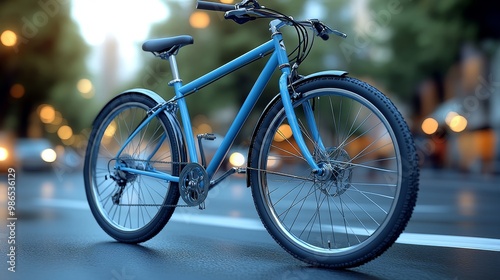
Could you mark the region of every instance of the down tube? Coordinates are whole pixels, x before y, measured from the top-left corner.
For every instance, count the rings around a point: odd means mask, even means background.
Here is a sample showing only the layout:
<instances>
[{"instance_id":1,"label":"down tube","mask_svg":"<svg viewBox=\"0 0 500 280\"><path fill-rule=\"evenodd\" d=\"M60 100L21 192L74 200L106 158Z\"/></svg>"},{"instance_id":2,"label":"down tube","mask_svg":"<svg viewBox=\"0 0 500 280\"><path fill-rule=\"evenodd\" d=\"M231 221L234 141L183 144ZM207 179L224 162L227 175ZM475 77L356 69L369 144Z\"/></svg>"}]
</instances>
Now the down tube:
<instances>
[{"instance_id":1,"label":"down tube","mask_svg":"<svg viewBox=\"0 0 500 280\"><path fill-rule=\"evenodd\" d=\"M174 83L174 86L177 98L182 98L178 101L184 130L186 134L186 142L191 162L198 162L195 141L190 132L192 129L188 109L185 101L182 97L190 93L197 91L215 81L238 69L255 61L269 54L274 48L274 42L271 40L233 60L193 81L185 85L180 82Z\"/></svg>"},{"instance_id":2,"label":"down tube","mask_svg":"<svg viewBox=\"0 0 500 280\"><path fill-rule=\"evenodd\" d=\"M207 172L211 179L221 165L223 160L233 143L236 137L255 105L278 65L277 54L273 53L254 85L230 127L225 137L207 168Z\"/></svg>"}]
</instances>

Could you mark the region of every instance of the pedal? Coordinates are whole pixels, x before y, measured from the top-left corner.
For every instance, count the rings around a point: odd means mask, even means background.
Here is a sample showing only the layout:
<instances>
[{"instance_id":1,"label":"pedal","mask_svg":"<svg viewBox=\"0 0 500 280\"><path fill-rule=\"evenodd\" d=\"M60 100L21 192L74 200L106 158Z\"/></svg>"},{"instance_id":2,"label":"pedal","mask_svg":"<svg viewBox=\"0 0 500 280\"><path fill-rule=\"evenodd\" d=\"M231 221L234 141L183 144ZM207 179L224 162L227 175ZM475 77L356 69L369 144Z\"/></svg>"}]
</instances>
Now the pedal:
<instances>
[{"instance_id":1,"label":"pedal","mask_svg":"<svg viewBox=\"0 0 500 280\"><path fill-rule=\"evenodd\" d=\"M198 139L203 139L212 141L216 139L216 138L215 134L207 133L203 134L201 134L197 135Z\"/></svg>"}]
</instances>

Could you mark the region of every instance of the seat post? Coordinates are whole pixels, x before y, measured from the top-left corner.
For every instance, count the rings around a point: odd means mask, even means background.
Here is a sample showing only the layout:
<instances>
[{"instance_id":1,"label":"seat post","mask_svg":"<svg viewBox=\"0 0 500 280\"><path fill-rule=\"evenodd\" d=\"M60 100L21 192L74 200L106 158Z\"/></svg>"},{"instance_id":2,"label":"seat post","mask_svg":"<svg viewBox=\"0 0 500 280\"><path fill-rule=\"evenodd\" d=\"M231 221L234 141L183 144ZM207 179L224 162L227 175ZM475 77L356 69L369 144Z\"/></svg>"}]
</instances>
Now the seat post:
<instances>
[{"instance_id":1,"label":"seat post","mask_svg":"<svg viewBox=\"0 0 500 280\"><path fill-rule=\"evenodd\" d=\"M173 80L169 82L169 85L172 85L177 82L182 82L182 79L180 79L177 63L175 56L175 54L172 54L168 56L168 59L170 64L173 77Z\"/></svg>"}]
</instances>

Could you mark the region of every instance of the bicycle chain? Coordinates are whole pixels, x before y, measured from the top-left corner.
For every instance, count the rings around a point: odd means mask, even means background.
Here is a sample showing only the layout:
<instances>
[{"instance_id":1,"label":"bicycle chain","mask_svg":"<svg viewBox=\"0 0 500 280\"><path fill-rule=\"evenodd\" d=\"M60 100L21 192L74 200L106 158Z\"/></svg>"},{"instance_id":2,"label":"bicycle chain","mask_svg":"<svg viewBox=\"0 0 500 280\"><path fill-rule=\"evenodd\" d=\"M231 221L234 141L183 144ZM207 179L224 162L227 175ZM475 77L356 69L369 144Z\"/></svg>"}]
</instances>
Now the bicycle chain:
<instances>
[{"instance_id":1,"label":"bicycle chain","mask_svg":"<svg viewBox=\"0 0 500 280\"><path fill-rule=\"evenodd\" d=\"M120 204L120 206L136 206L157 207L192 207L199 206L200 209L205 209L204 201L200 204L191 206L186 204L169 205L159 204ZM245 169L250 170L259 171L263 171L270 174L298 179L315 182L315 180L311 178L307 178L299 176L295 176L290 174L285 174L280 172L265 170L263 170L255 168L248 167ZM134 159L134 161L147 162L151 163L172 164L186 165L190 163L188 162L176 162L156 161L148 160ZM118 159L114 158L109 161L116 160Z\"/></svg>"},{"instance_id":2,"label":"bicycle chain","mask_svg":"<svg viewBox=\"0 0 500 280\"><path fill-rule=\"evenodd\" d=\"M205 204L203 201L201 204L197 205L192 205L192 206L185 204L168 205L166 204L120 204L117 206L132 206L139 207L137 206L152 207L173 207L177 208L178 207L182 208L199 206L199 209L205 209ZM136 159L132 159L135 161L151 163L172 164L186 165L190 163L188 162L174 162L158 161L148 160ZM114 160L116 161L118 160L122 160L124 159L116 158L111 158L108 163ZM109 165L108 168L108 172L111 173L109 169Z\"/></svg>"}]
</instances>

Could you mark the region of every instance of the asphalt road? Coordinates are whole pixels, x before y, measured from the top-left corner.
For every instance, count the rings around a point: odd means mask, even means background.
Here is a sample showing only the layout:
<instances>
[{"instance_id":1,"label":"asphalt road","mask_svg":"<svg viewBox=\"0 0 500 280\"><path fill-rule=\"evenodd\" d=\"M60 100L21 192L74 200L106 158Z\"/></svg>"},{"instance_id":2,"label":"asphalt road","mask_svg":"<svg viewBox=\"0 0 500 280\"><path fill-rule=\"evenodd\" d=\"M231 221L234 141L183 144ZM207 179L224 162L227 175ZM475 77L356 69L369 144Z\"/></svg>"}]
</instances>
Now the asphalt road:
<instances>
[{"instance_id":1,"label":"asphalt road","mask_svg":"<svg viewBox=\"0 0 500 280\"><path fill-rule=\"evenodd\" d=\"M130 245L118 243L104 233L94 220L86 203L81 174L56 171L43 173L26 173L16 170L15 191L15 220L9 220L8 201L8 177L0 175L0 254L0 279L268 279L477 279L498 279L500 270L500 176L463 175L451 172L426 171L422 172L420 193L416 209L407 229L394 246L376 260L354 269L342 270L319 269L296 260L275 243L261 225L252 202L250 190L245 187L243 177L233 176L209 193L205 210L179 208L165 228L153 239L140 245ZM12 255L11 239L15 239L15 272L10 272Z\"/></svg>"}]
</instances>

